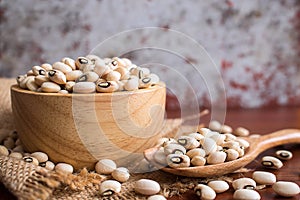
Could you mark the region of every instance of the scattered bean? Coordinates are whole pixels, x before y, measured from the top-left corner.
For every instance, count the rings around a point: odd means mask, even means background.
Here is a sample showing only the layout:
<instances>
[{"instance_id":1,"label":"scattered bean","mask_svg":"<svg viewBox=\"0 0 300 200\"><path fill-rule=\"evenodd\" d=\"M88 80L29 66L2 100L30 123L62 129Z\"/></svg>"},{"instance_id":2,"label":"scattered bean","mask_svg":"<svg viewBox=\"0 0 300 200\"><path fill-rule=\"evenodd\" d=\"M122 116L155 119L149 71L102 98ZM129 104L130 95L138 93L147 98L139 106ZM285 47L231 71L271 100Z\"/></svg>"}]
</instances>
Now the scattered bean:
<instances>
[{"instance_id":1,"label":"scattered bean","mask_svg":"<svg viewBox=\"0 0 300 200\"><path fill-rule=\"evenodd\" d=\"M227 191L229 188L229 186L227 182L225 181L220 180L216 180L214 181L210 181L208 184L208 186L212 188L216 193L221 193Z\"/></svg>"},{"instance_id":2,"label":"scattered bean","mask_svg":"<svg viewBox=\"0 0 300 200\"><path fill-rule=\"evenodd\" d=\"M112 175L113 178L120 182L126 182L130 177L130 175L128 169L123 167L118 167L120 168L117 168L113 171L111 175Z\"/></svg>"},{"instance_id":3,"label":"scattered bean","mask_svg":"<svg viewBox=\"0 0 300 200\"><path fill-rule=\"evenodd\" d=\"M118 181L112 180L105 180L107 181L103 181L100 186L100 194L103 196L110 196L114 194L119 193L121 190L121 185Z\"/></svg>"},{"instance_id":4,"label":"scattered bean","mask_svg":"<svg viewBox=\"0 0 300 200\"><path fill-rule=\"evenodd\" d=\"M54 163L50 161L46 161L46 162L39 163L39 166L44 167L49 170L51 171L54 170L55 166L55 164Z\"/></svg>"},{"instance_id":5,"label":"scattered bean","mask_svg":"<svg viewBox=\"0 0 300 200\"><path fill-rule=\"evenodd\" d=\"M298 195L300 193L300 189L298 185L296 183L292 182L283 181L279 181L275 183L274 183L272 187L272 188L276 194L277 194L284 197L292 197Z\"/></svg>"},{"instance_id":6,"label":"scattered bean","mask_svg":"<svg viewBox=\"0 0 300 200\"><path fill-rule=\"evenodd\" d=\"M261 161L261 164L266 167L270 168L277 169L281 168L283 165L283 163L278 159L272 156L264 156Z\"/></svg>"},{"instance_id":7,"label":"scattered bean","mask_svg":"<svg viewBox=\"0 0 300 200\"><path fill-rule=\"evenodd\" d=\"M48 155L46 153L42 152L35 152L31 154L31 156L36 158L39 162L40 163L48 161Z\"/></svg>"},{"instance_id":8,"label":"scattered bean","mask_svg":"<svg viewBox=\"0 0 300 200\"><path fill-rule=\"evenodd\" d=\"M108 159L102 159L100 160L96 163L95 168L96 172L100 174L111 174L117 167L116 163L112 160Z\"/></svg>"},{"instance_id":9,"label":"scattered bean","mask_svg":"<svg viewBox=\"0 0 300 200\"><path fill-rule=\"evenodd\" d=\"M210 187L206 185L202 184L198 184L194 189L195 193L201 198L199 199L208 200L212 200L216 198L216 192Z\"/></svg>"},{"instance_id":10,"label":"scattered bean","mask_svg":"<svg viewBox=\"0 0 300 200\"><path fill-rule=\"evenodd\" d=\"M65 163L59 163L55 166L54 170L55 168L55 171L69 174L73 173L73 166L69 164Z\"/></svg>"},{"instance_id":11,"label":"scattered bean","mask_svg":"<svg viewBox=\"0 0 300 200\"><path fill-rule=\"evenodd\" d=\"M279 151L275 151L277 152L275 153L277 157L278 158L282 160L288 160L292 158L293 156L292 152L285 150L277 150Z\"/></svg>"},{"instance_id":12,"label":"scattered bean","mask_svg":"<svg viewBox=\"0 0 300 200\"><path fill-rule=\"evenodd\" d=\"M239 189L234 192L233 199L244 200L259 200L261 199L260 195L257 191L253 190L245 189Z\"/></svg>"},{"instance_id":13,"label":"scattered bean","mask_svg":"<svg viewBox=\"0 0 300 200\"><path fill-rule=\"evenodd\" d=\"M241 178L234 180L232 183L232 185L235 190L244 189L255 189L256 187L256 183L253 179L249 178Z\"/></svg>"},{"instance_id":14,"label":"scattered bean","mask_svg":"<svg viewBox=\"0 0 300 200\"><path fill-rule=\"evenodd\" d=\"M160 185L155 181L148 179L141 179L137 181L136 181L134 185L134 190L138 193L145 195L152 195L157 194L160 190Z\"/></svg>"},{"instance_id":15,"label":"scattered bean","mask_svg":"<svg viewBox=\"0 0 300 200\"><path fill-rule=\"evenodd\" d=\"M39 164L38 160L35 158L31 156L25 156L24 155L23 160L28 163L33 163L33 164L38 166Z\"/></svg>"},{"instance_id":16,"label":"scattered bean","mask_svg":"<svg viewBox=\"0 0 300 200\"><path fill-rule=\"evenodd\" d=\"M261 171L255 171L252 176L253 179L258 183L264 185L271 185L275 183L276 181L276 177L273 173Z\"/></svg>"}]
</instances>

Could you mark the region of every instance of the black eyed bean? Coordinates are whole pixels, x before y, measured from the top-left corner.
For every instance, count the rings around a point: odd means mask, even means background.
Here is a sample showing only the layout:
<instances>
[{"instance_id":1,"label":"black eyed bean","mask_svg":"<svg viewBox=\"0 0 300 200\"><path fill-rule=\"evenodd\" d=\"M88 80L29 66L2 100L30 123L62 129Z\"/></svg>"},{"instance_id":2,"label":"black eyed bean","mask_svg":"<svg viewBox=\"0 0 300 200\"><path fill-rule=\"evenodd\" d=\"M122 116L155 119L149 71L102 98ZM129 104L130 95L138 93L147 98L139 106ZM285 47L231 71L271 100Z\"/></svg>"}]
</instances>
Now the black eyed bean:
<instances>
[{"instance_id":1,"label":"black eyed bean","mask_svg":"<svg viewBox=\"0 0 300 200\"><path fill-rule=\"evenodd\" d=\"M102 82L104 81L98 81L96 84L96 88L97 92L110 93L118 90L119 86L117 83L118 82L112 81L108 81Z\"/></svg>"},{"instance_id":2,"label":"black eyed bean","mask_svg":"<svg viewBox=\"0 0 300 200\"><path fill-rule=\"evenodd\" d=\"M121 185L118 181L112 180L107 180L103 182L102 182L100 186L100 194L103 196L110 196L116 193L119 193L121 190Z\"/></svg>"},{"instance_id":3,"label":"black eyed bean","mask_svg":"<svg viewBox=\"0 0 300 200\"><path fill-rule=\"evenodd\" d=\"M198 184L194 189L195 193L200 197L200 199L208 200L212 200L216 198L216 192L210 187L206 185L202 184Z\"/></svg>"},{"instance_id":4,"label":"black eyed bean","mask_svg":"<svg viewBox=\"0 0 300 200\"><path fill-rule=\"evenodd\" d=\"M283 163L278 159L272 156L264 156L261 161L261 164L266 167L270 168L277 169L281 168L283 165Z\"/></svg>"},{"instance_id":5,"label":"black eyed bean","mask_svg":"<svg viewBox=\"0 0 300 200\"><path fill-rule=\"evenodd\" d=\"M190 165L190 159L189 157L185 155L175 154L169 154L167 157L167 162L170 167L175 168L189 167Z\"/></svg>"},{"instance_id":6,"label":"black eyed bean","mask_svg":"<svg viewBox=\"0 0 300 200\"><path fill-rule=\"evenodd\" d=\"M282 160L288 160L292 158L293 156L292 152L285 150L278 150L277 152L276 150L276 154L275 152L277 158L281 159Z\"/></svg>"}]
</instances>

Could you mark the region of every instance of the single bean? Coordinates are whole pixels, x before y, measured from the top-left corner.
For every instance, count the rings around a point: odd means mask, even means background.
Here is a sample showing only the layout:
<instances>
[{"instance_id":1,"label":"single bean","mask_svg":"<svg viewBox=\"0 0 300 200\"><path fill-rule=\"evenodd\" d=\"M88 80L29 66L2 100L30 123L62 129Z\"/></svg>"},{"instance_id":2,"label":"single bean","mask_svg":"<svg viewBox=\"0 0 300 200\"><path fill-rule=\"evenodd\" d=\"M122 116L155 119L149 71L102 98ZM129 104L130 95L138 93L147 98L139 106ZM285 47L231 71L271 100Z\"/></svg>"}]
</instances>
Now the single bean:
<instances>
[{"instance_id":1,"label":"single bean","mask_svg":"<svg viewBox=\"0 0 300 200\"><path fill-rule=\"evenodd\" d=\"M215 181L210 181L208 184L208 186L212 188L216 193L222 193L228 190L229 188L229 186L227 182L222 180L213 180Z\"/></svg>"},{"instance_id":2,"label":"single bean","mask_svg":"<svg viewBox=\"0 0 300 200\"><path fill-rule=\"evenodd\" d=\"M259 200L261 199L260 195L257 191L253 190L245 189L239 189L234 192L233 199L244 200Z\"/></svg>"},{"instance_id":3,"label":"single bean","mask_svg":"<svg viewBox=\"0 0 300 200\"><path fill-rule=\"evenodd\" d=\"M121 190L121 185L118 181L112 180L107 180L103 182L102 182L100 186L100 194L103 196L110 196L114 194L119 193Z\"/></svg>"},{"instance_id":4,"label":"single bean","mask_svg":"<svg viewBox=\"0 0 300 200\"><path fill-rule=\"evenodd\" d=\"M274 183L272 187L272 188L276 194L277 194L284 197L292 197L298 195L300 193L300 189L298 185L296 183L292 182L283 181L279 181L275 183Z\"/></svg>"},{"instance_id":5,"label":"single bean","mask_svg":"<svg viewBox=\"0 0 300 200\"><path fill-rule=\"evenodd\" d=\"M264 185L271 185L275 183L276 181L276 177L273 173L261 171L255 171L252 176L253 179L258 183Z\"/></svg>"},{"instance_id":6,"label":"single bean","mask_svg":"<svg viewBox=\"0 0 300 200\"><path fill-rule=\"evenodd\" d=\"M262 165L269 168L278 169L282 167L283 165L283 163L278 159L272 156L264 156L261 161Z\"/></svg>"},{"instance_id":7,"label":"single bean","mask_svg":"<svg viewBox=\"0 0 300 200\"><path fill-rule=\"evenodd\" d=\"M216 192L210 187L206 185L202 184L198 184L194 189L195 192L201 199L206 200L212 200L216 198Z\"/></svg>"},{"instance_id":8,"label":"single bean","mask_svg":"<svg viewBox=\"0 0 300 200\"><path fill-rule=\"evenodd\" d=\"M95 168L96 172L100 174L111 174L117 167L116 163L112 160L108 159L102 159L100 160L96 163Z\"/></svg>"},{"instance_id":9,"label":"single bean","mask_svg":"<svg viewBox=\"0 0 300 200\"><path fill-rule=\"evenodd\" d=\"M59 163L55 166L54 170L55 168L55 171L69 174L73 173L73 169L74 170L72 165L65 163Z\"/></svg>"},{"instance_id":10,"label":"single bean","mask_svg":"<svg viewBox=\"0 0 300 200\"><path fill-rule=\"evenodd\" d=\"M134 183L134 190L138 193L145 195L152 195L157 194L160 190L160 185L155 181L148 179L140 179Z\"/></svg>"},{"instance_id":11,"label":"single bean","mask_svg":"<svg viewBox=\"0 0 300 200\"><path fill-rule=\"evenodd\" d=\"M282 160L288 160L292 158L293 156L292 152L285 150L277 150L279 151L275 151L277 152L275 153L277 157L278 158Z\"/></svg>"}]
</instances>

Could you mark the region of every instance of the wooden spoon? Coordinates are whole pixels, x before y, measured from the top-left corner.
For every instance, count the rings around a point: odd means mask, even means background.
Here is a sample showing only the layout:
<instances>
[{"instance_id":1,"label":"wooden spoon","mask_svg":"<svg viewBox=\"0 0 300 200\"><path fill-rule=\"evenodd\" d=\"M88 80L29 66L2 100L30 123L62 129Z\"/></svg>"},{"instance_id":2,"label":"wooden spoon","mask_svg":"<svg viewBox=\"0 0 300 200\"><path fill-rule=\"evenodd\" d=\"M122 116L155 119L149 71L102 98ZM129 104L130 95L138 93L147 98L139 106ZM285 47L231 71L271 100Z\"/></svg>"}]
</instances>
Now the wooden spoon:
<instances>
[{"instance_id":1,"label":"wooden spoon","mask_svg":"<svg viewBox=\"0 0 300 200\"><path fill-rule=\"evenodd\" d=\"M152 164L164 171L170 173L177 175L191 177L205 177L218 176L230 173L235 171L245 166L255 159L259 154L266 150L276 146L291 143L300 143L300 130L296 129L286 129L278 131L256 138L250 138L248 137L244 138L250 143L250 147L246 151L244 156L236 160L222 163L218 164L192 167L177 168L173 168L162 166L155 161L153 156L158 149L158 147L151 148L144 151L144 155L147 160Z\"/></svg>"}]
</instances>

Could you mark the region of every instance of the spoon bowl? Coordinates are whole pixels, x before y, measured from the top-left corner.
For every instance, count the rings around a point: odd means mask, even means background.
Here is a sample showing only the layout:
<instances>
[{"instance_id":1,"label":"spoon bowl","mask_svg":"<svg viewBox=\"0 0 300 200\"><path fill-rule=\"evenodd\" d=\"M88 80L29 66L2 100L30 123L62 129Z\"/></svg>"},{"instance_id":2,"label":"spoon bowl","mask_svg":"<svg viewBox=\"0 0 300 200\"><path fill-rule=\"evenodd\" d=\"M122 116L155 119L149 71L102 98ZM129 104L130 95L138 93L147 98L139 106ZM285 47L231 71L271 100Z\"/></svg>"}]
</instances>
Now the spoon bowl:
<instances>
[{"instance_id":1,"label":"spoon bowl","mask_svg":"<svg viewBox=\"0 0 300 200\"><path fill-rule=\"evenodd\" d=\"M249 148L246 151L244 156L238 159L231 161L218 164L201 166L190 167L178 168L173 168L167 167L155 162L154 157L155 152L160 148L158 147L151 148L144 151L144 157L152 164L161 170L169 173L182 176L193 177L205 177L220 176L226 174L231 173L245 166L254 160L261 153L266 150L276 146L281 145L292 143L300 143L300 130L296 129L284 129L269 134L263 135L257 138L246 137L243 139L247 140L250 144Z\"/></svg>"}]
</instances>

